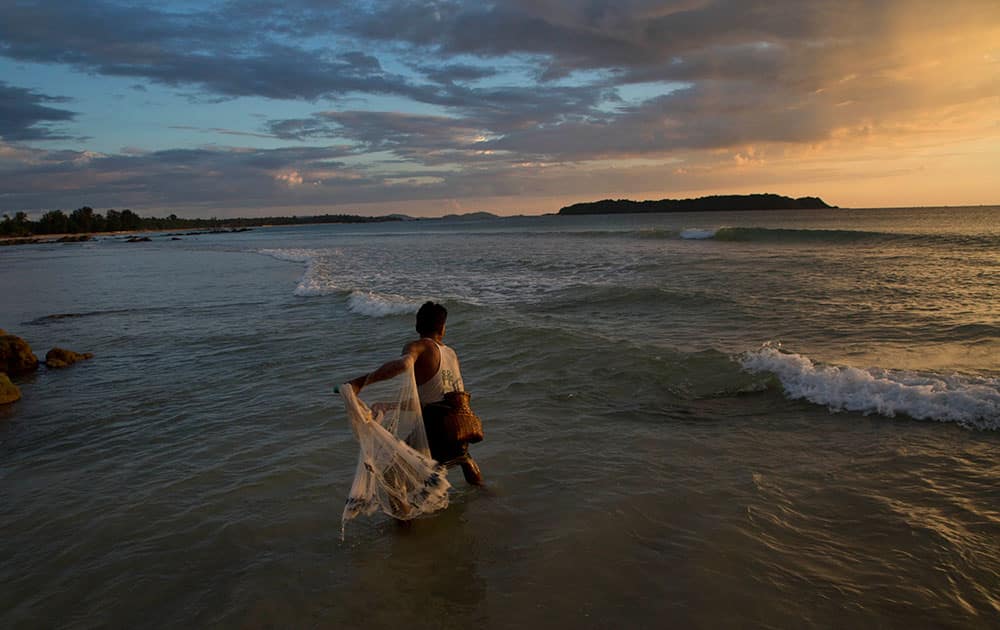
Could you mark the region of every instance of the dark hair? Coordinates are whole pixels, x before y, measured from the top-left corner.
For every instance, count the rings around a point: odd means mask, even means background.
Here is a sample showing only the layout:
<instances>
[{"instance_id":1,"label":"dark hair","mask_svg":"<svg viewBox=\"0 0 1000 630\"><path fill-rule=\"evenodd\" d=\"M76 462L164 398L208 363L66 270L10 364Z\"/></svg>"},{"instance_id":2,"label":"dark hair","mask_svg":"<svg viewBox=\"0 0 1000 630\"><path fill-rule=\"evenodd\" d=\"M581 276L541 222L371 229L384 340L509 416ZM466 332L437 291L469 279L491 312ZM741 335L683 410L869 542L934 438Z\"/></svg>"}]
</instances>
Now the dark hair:
<instances>
[{"instance_id":1,"label":"dark hair","mask_svg":"<svg viewBox=\"0 0 1000 630\"><path fill-rule=\"evenodd\" d=\"M416 315L416 330L421 336L433 334L443 331L447 317L447 310L440 304L430 301L428 301L421 306Z\"/></svg>"}]
</instances>

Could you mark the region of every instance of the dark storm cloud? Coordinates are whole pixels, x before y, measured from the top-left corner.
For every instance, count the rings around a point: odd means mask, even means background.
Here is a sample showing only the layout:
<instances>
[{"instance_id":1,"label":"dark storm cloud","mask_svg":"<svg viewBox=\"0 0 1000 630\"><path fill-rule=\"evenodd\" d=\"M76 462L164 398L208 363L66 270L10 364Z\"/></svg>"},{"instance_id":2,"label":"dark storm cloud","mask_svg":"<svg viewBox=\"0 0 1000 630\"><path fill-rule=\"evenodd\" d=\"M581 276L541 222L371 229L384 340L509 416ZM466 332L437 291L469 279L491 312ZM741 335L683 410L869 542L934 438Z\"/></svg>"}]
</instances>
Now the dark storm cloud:
<instances>
[{"instance_id":1,"label":"dark storm cloud","mask_svg":"<svg viewBox=\"0 0 1000 630\"><path fill-rule=\"evenodd\" d=\"M9 141L25 141L67 138L67 136L55 133L50 129L49 124L71 120L75 116L74 112L50 106L48 104L68 102L67 98L47 96L27 89L11 86L0 80L0 138Z\"/></svg>"}]
</instances>

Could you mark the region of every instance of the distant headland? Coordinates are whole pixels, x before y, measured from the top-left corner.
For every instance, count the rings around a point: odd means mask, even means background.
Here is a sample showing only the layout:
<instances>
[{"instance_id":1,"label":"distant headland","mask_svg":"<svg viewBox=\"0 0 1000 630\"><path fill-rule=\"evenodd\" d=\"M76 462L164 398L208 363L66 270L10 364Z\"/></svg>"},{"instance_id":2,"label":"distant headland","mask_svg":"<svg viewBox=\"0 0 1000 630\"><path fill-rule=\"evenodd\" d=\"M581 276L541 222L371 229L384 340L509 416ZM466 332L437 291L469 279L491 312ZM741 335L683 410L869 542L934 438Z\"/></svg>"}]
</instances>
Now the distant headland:
<instances>
[{"instance_id":1,"label":"distant headland","mask_svg":"<svg viewBox=\"0 0 1000 630\"><path fill-rule=\"evenodd\" d=\"M801 209L829 209L837 207L828 205L818 197L808 197L794 198L768 193L766 194L732 195L716 195L697 198L636 201L625 199L612 200L608 199L599 201L579 203L561 208L557 214L561 215L617 214L634 213L653 213L719 211L774 210Z\"/></svg>"}]
</instances>

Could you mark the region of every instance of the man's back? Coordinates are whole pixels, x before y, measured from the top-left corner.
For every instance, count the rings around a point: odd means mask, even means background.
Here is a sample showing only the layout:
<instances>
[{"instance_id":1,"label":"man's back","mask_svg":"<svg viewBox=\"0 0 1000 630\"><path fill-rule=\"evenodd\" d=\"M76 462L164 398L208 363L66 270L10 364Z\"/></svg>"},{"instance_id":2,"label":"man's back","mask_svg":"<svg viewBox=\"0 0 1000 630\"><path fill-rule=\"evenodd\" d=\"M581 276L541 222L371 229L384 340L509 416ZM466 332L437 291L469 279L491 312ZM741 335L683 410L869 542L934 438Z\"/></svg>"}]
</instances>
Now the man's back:
<instances>
[{"instance_id":1,"label":"man's back","mask_svg":"<svg viewBox=\"0 0 1000 630\"><path fill-rule=\"evenodd\" d=\"M429 338L422 338L407 345L402 354L414 356L414 376L418 386L430 381L437 373L440 367L440 351L435 341Z\"/></svg>"}]
</instances>

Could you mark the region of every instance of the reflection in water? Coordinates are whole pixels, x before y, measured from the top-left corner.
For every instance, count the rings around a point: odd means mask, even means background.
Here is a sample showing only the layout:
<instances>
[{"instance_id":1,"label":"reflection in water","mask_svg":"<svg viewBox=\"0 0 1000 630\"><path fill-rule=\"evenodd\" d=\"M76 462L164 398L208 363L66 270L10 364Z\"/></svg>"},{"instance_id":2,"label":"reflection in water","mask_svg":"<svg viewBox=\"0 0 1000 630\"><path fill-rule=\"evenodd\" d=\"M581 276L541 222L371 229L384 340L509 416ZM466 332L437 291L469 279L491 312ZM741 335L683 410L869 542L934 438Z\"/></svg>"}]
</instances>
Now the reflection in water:
<instances>
[{"instance_id":1,"label":"reflection in water","mask_svg":"<svg viewBox=\"0 0 1000 630\"><path fill-rule=\"evenodd\" d=\"M334 595L337 611L336 618L347 627L388 627L403 620L408 625L431 628L458 628L483 621L485 614L486 584L479 572L479 544L482 534L472 528L465 517L468 502L480 499L468 496L479 491L474 491L454 501L446 511L437 515L408 522L387 522L377 528L381 540L361 540L351 545L348 571L352 578L347 587Z\"/></svg>"}]
</instances>

